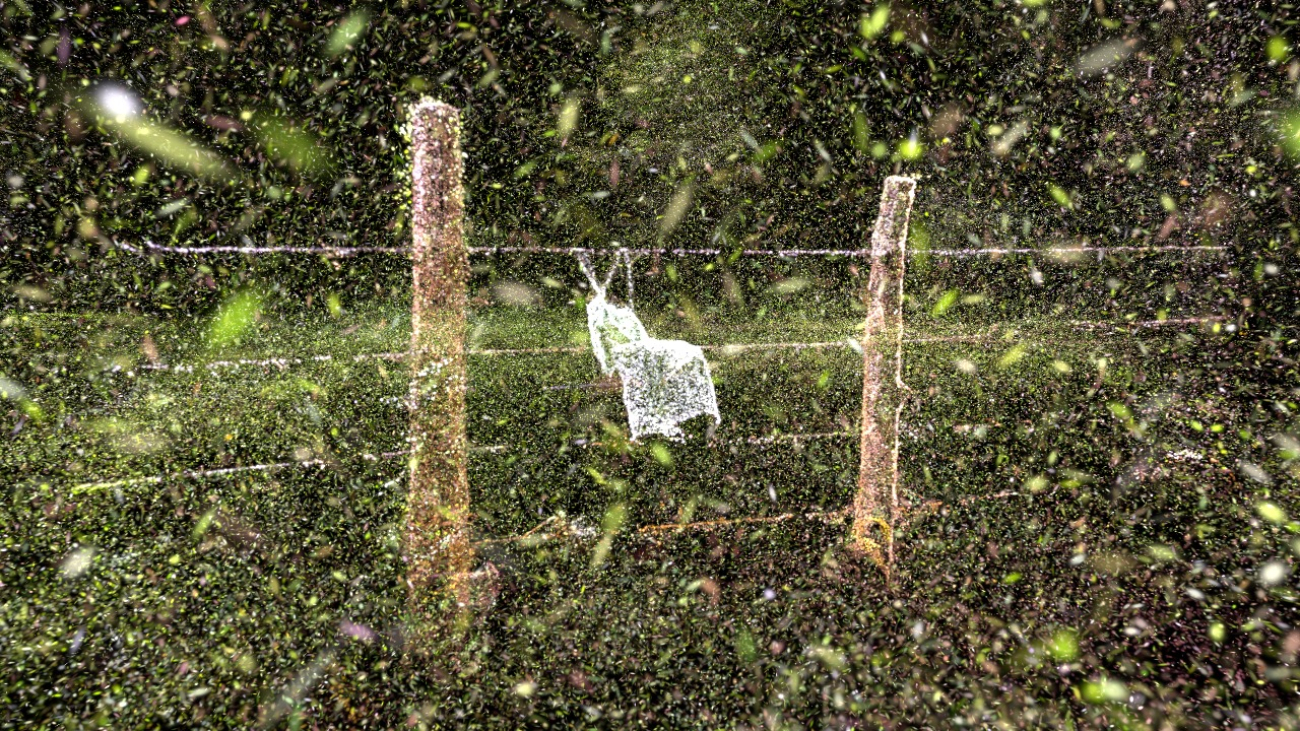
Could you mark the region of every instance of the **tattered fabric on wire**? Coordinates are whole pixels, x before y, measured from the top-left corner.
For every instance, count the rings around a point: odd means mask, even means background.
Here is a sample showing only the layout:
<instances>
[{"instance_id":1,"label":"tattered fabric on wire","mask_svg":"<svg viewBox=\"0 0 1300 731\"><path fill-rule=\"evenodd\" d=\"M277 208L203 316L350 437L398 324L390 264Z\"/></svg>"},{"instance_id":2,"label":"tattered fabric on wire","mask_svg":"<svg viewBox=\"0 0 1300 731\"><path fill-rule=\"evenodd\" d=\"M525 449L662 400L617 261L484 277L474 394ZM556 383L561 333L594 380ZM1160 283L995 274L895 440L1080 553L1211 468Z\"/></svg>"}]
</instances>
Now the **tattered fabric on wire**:
<instances>
[{"instance_id":1,"label":"tattered fabric on wire","mask_svg":"<svg viewBox=\"0 0 1300 731\"><path fill-rule=\"evenodd\" d=\"M698 346L680 340L660 340L651 337L631 307L632 265L627 250L620 249L604 281L598 279L588 257L582 253L577 254L580 267L595 294L586 307L592 348L604 375L618 373L622 381L623 400L626 408L631 439L637 440L647 434L657 434L679 441L685 436L679 425L695 416L712 415L716 426L721 421L708 362ZM625 269L628 282L629 306L615 305L607 299L610 282L621 264Z\"/></svg>"}]
</instances>

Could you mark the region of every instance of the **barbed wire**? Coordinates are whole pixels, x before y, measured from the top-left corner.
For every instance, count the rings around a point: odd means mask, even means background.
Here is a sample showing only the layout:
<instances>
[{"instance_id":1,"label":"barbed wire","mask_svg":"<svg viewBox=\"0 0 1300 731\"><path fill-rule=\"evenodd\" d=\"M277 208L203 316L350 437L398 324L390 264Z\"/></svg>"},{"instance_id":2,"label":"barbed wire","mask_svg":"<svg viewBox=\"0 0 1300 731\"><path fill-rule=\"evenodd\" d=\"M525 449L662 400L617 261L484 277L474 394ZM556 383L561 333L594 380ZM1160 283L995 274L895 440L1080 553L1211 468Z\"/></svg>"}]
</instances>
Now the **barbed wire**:
<instances>
[{"instance_id":1,"label":"barbed wire","mask_svg":"<svg viewBox=\"0 0 1300 731\"><path fill-rule=\"evenodd\" d=\"M263 246L247 245L243 246L223 245L190 247L159 245L145 238L139 247L113 240L115 246L135 254L144 254L150 251L164 253L195 255L223 253L235 253L252 255L281 253L292 254L323 254L344 257L367 253L410 254L410 246L394 247L370 246Z\"/></svg>"},{"instance_id":2,"label":"barbed wire","mask_svg":"<svg viewBox=\"0 0 1300 731\"><path fill-rule=\"evenodd\" d=\"M745 256L774 256L788 258L796 258L802 256L832 256L859 257L870 254L870 250L816 249L739 249L705 248L625 248L613 249L589 247L506 246L469 247L469 253L482 255L517 254L569 255L613 253L620 250L634 256L714 256L738 254Z\"/></svg>"},{"instance_id":3,"label":"barbed wire","mask_svg":"<svg viewBox=\"0 0 1300 731\"><path fill-rule=\"evenodd\" d=\"M114 480L85 482L74 485L71 489L72 494L83 494L100 490L160 483L172 479L198 479L227 476L251 472L269 472L293 467L306 468L328 467L339 463L335 460L309 459L262 464L217 468L185 470L167 473ZM712 447L734 445L762 446L785 443L857 436L857 430L849 431L814 433L801 433L709 439L705 443ZM472 445L467 448L470 453L485 454L499 454L515 449L513 445L498 444L494 445ZM411 449L402 449L375 454L365 453L359 455L362 459L373 462L410 455ZM603 448L611 444L598 440L575 439L566 443L570 446L585 448Z\"/></svg>"},{"instance_id":4,"label":"barbed wire","mask_svg":"<svg viewBox=\"0 0 1300 731\"><path fill-rule=\"evenodd\" d=\"M167 480L180 479L200 479L227 476L251 472L269 472L292 467L305 468L316 468L329 466L336 463L319 459L310 459L264 464L217 468L188 470L107 481L78 483L71 488L72 495L83 494L100 490L160 483ZM409 450L400 450L376 455L365 453L360 456L369 461L377 461L409 454Z\"/></svg>"},{"instance_id":5,"label":"barbed wire","mask_svg":"<svg viewBox=\"0 0 1300 731\"><path fill-rule=\"evenodd\" d=\"M280 357L261 359L218 360L200 364L183 364L147 363L140 366L141 370L184 372L192 372L200 366L210 369L225 368L235 368L247 366L286 368L293 365L350 360L354 362L362 362L368 360L382 360L399 361L407 359L410 355L409 351L395 352L365 353L352 356L334 356L328 354L298 357Z\"/></svg>"},{"instance_id":6,"label":"barbed wire","mask_svg":"<svg viewBox=\"0 0 1300 731\"><path fill-rule=\"evenodd\" d=\"M704 531L740 525L775 524L797 519L832 523L839 522L851 514L850 507L833 511L818 511L792 512L771 516L759 516L719 519L686 523L653 524L639 527L627 532L630 536L651 537L659 534L692 531ZM608 535L602 531L554 515L547 518L525 533L501 538L481 539L473 542L476 546L499 545L532 541L538 542L561 539L587 539ZM557 524L557 529L544 533L543 528Z\"/></svg>"},{"instance_id":7,"label":"barbed wire","mask_svg":"<svg viewBox=\"0 0 1300 731\"><path fill-rule=\"evenodd\" d=\"M967 249L909 249L907 253L914 256L925 255L953 257L961 257L993 255L1032 254L1055 255L1081 253L1096 253L1100 254L1117 253L1200 252L1227 252L1229 247L1222 245L1162 245L1128 246L1076 246L1041 248L989 248Z\"/></svg>"},{"instance_id":8,"label":"barbed wire","mask_svg":"<svg viewBox=\"0 0 1300 731\"><path fill-rule=\"evenodd\" d=\"M1183 325L1230 322L1231 318L1224 316L1211 316L1199 318L1169 318L1153 320L1110 323L1091 321L1080 321L1072 320L1065 323L1072 326L1087 329L1110 327L1121 328L1125 327L1138 328L1153 328Z\"/></svg>"},{"instance_id":9,"label":"barbed wire","mask_svg":"<svg viewBox=\"0 0 1300 731\"><path fill-rule=\"evenodd\" d=\"M145 239L139 247L113 240L115 246L138 255L153 252L192 255L231 253L250 255L275 254L315 254L340 257L347 257L365 253L410 254L410 246L290 246L222 245L190 247L161 245ZM1227 245L1126 245L1104 246L1082 245L1044 248L1022 247L1002 247L955 249L909 248L906 253L911 256L967 257L1023 254L1058 255L1095 253L1099 254L1185 252L1228 252ZM677 248L634 248L618 249L634 256L729 256L737 254L744 256L775 256L781 258L794 258L814 256L871 258L871 249L753 249L697 248L681 247ZM519 254L564 255L613 253L615 249L591 247L512 246L467 246L468 253L482 255Z\"/></svg>"},{"instance_id":10,"label":"barbed wire","mask_svg":"<svg viewBox=\"0 0 1300 731\"><path fill-rule=\"evenodd\" d=\"M292 366L316 363L377 360L402 361L410 357L410 351L365 353L349 356L335 356L327 354L296 357L277 357L258 359L219 360L198 364L145 363L138 366L140 370L190 373L201 367L211 370L227 368L256 367L285 369ZM829 341L742 343L700 345L702 350L719 352L725 355L754 350L860 349L860 344L847 337L839 340ZM1105 322L1072 320L1063 323L1073 327L1088 329L1154 328L1187 325L1231 322L1231 318L1224 316ZM590 352L590 346L557 346L553 347L468 349L466 355L482 357L559 354L576 354ZM991 332L966 335L902 337L903 344L978 342L1005 339L1006 333ZM131 372L119 366L113 366L111 372Z\"/></svg>"}]
</instances>

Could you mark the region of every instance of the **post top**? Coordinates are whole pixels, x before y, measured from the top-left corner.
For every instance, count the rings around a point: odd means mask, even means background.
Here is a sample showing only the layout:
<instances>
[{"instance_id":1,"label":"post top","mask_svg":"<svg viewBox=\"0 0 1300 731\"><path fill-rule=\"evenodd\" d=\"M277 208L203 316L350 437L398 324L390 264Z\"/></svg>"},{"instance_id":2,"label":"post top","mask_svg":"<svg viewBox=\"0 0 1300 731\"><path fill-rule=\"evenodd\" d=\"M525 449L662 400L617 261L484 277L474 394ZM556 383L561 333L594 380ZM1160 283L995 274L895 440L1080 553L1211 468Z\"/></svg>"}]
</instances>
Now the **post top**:
<instances>
[{"instance_id":1,"label":"post top","mask_svg":"<svg viewBox=\"0 0 1300 731\"><path fill-rule=\"evenodd\" d=\"M883 257L902 250L906 236L908 220L913 203L916 186L916 179L905 176L890 176L885 179L881 197L879 214L871 238L872 257Z\"/></svg>"},{"instance_id":2,"label":"post top","mask_svg":"<svg viewBox=\"0 0 1300 731\"><path fill-rule=\"evenodd\" d=\"M424 96L417 101L410 105L409 109L412 116L418 113L428 111L438 114L458 114L459 110L453 106L429 96Z\"/></svg>"},{"instance_id":3,"label":"post top","mask_svg":"<svg viewBox=\"0 0 1300 731\"><path fill-rule=\"evenodd\" d=\"M408 107L408 121L409 129L413 132L421 128L438 127L458 131L460 127L460 110L456 107L441 101L425 96Z\"/></svg>"},{"instance_id":4,"label":"post top","mask_svg":"<svg viewBox=\"0 0 1300 731\"><path fill-rule=\"evenodd\" d=\"M905 176L893 175L895 176L888 176L885 180L885 184L886 188L892 188L915 189L917 182L916 178Z\"/></svg>"}]
</instances>

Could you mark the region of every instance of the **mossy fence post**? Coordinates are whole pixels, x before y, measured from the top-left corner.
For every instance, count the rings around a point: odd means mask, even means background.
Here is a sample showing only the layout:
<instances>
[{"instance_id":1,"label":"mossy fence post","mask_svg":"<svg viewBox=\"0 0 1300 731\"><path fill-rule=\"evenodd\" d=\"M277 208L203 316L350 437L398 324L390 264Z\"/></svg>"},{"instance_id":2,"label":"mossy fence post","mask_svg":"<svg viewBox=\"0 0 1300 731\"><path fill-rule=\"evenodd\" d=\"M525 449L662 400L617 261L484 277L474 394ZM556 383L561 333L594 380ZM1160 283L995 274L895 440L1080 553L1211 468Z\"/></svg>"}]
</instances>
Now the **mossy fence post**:
<instances>
[{"instance_id":1,"label":"mossy fence post","mask_svg":"<svg viewBox=\"0 0 1300 731\"><path fill-rule=\"evenodd\" d=\"M410 609L415 626L411 637L418 651L428 640L446 636L462 617L468 601L468 576L473 552L467 524L470 504L467 470L465 330L469 263L463 232L463 169L459 110L426 97L409 108L413 244L412 251L413 280L410 412L410 477L405 524L404 545Z\"/></svg>"},{"instance_id":2,"label":"mossy fence post","mask_svg":"<svg viewBox=\"0 0 1300 731\"><path fill-rule=\"evenodd\" d=\"M899 444L898 426L905 387L902 381L902 300L906 255L905 246L916 185L915 179L892 175L885 180L878 216L871 235L871 267L865 298L867 313L863 341L863 393L860 435L860 474L854 503L852 532L855 543L887 572L893 560L893 533L898 520ZM873 538L872 528L878 529L880 539Z\"/></svg>"}]
</instances>

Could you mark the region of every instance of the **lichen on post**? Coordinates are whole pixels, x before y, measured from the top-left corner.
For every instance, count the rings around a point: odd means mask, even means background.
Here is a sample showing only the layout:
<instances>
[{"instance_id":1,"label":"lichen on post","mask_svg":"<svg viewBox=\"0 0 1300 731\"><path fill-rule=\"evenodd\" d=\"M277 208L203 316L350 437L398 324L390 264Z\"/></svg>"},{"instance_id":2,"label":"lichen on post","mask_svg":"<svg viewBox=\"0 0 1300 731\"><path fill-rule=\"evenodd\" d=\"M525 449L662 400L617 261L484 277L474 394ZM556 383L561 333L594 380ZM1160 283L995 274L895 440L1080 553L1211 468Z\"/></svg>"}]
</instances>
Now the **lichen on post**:
<instances>
[{"instance_id":1,"label":"lichen on post","mask_svg":"<svg viewBox=\"0 0 1300 731\"><path fill-rule=\"evenodd\" d=\"M466 326L468 255L464 240L460 111L451 106L425 97L409 108L408 130L411 148L412 258L413 280L410 411L410 473L404 543L409 599L418 639L440 634L435 628L455 625L468 601L467 579L473 555L467 523L470 505L468 484L465 408L467 378L464 337Z\"/></svg>"},{"instance_id":2,"label":"lichen on post","mask_svg":"<svg viewBox=\"0 0 1300 731\"><path fill-rule=\"evenodd\" d=\"M902 381L902 297L908 227L916 186L915 179L892 175L885 180L878 217L871 235L871 268L865 297L867 312L863 341L863 393L860 444L860 474L853 509L853 542L887 571L893 559L893 532L897 517L899 470L898 425L905 387Z\"/></svg>"}]
</instances>

